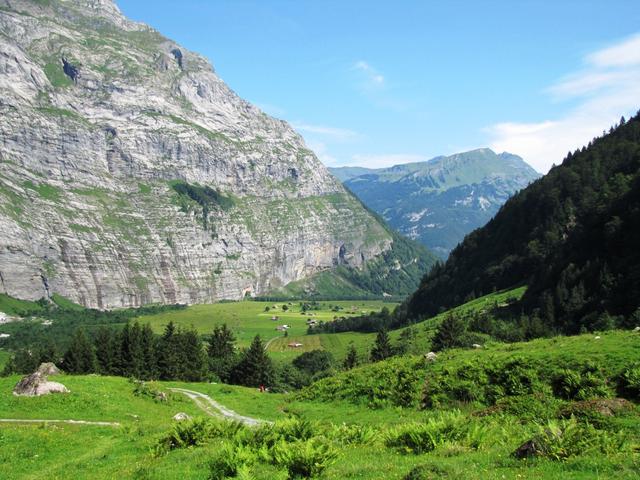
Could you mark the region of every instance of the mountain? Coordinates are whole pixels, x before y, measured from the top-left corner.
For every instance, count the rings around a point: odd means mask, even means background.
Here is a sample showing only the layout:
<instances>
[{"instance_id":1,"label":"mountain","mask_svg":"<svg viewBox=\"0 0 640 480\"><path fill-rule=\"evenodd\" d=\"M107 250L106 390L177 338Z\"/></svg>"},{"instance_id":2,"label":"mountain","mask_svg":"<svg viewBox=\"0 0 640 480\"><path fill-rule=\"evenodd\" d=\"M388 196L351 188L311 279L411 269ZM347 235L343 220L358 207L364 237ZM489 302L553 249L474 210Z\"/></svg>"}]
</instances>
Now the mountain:
<instances>
[{"instance_id":1,"label":"mountain","mask_svg":"<svg viewBox=\"0 0 640 480\"><path fill-rule=\"evenodd\" d=\"M396 243L391 233L331 176L292 128L241 99L220 79L206 59L179 46L148 26L127 20L111 0L38 1L0 0L0 292L28 300L59 294L87 307L108 308L156 303L195 303L263 294L293 282L341 267L359 282L359 274L379 258L395 258ZM419 282L419 274L414 274L407 284Z\"/></svg>"},{"instance_id":2,"label":"mountain","mask_svg":"<svg viewBox=\"0 0 640 480\"><path fill-rule=\"evenodd\" d=\"M444 258L471 231L483 225L493 217L500 207L511 195L539 177L538 173L518 156L507 153L496 154L492 150L484 148L448 156L440 156L425 162L404 164L382 169L368 169L360 167L342 167L329 170L366 205L381 215L391 227L403 234L422 243Z\"/></svg>"},{"instance_id":3,"label":"mountain","mask_svg":"<svg viewBox=\"0 0 640 480\"><path fill-rule=\"evenodd\" d=\"M618 127L565 158L562 165L552 168L549 173L509 199L494 218L484 227L473 232L453 251L445 264L433 268L405 306L408 318L428 316L481 295L517 285L528 285L528 289L515 310L539 319L553 331L572 333L610 328L616 326L634 326L640 322L640 157L640 117L636 116L626 123L623 119Z\"/></svg>"}]
</instances>

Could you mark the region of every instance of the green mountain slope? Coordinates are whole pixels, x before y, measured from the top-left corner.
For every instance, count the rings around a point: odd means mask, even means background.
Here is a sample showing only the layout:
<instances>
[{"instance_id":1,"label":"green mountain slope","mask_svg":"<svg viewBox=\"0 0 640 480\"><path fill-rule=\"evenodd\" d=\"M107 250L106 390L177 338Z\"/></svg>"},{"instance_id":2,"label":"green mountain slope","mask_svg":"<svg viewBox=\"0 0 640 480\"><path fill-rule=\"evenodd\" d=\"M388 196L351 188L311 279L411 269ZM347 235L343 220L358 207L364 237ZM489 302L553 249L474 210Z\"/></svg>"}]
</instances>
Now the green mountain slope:
<instances>
[{"instance_id":1,"label":"green mountain slope","mask_svg":"<svg viewBox=\"0 0 640 480\"><path fill-rule=\"evenodd\" d=\"M507 153L496 154L492 150L484 148L445 157L441 156L425 162L405 164L383 169L367 169L359 167L345 167L329 169L338 178L369 207L384 217L391 227L405 235L422 243L444 258L470 231L485 224L511 195L540 176L518 156Z\"/></svg>"},{"instance_id":2,"label":"green mountain slope","mask_svg":"<svg viewBox=\"0 0 640 480\"><path fill-rule=\"evenodd\" d=\"M511 198L485 227L474 231L452 253L446 263L433 269L407 304L407 316L412 317L430 316L442 309L457 305L470 298L519 284L530 285L520 304L525 312L540 316L547 325L560 331L570 333L637 322L637 318L631 318L640 305L640 158L640 120L637 116L565 158L561 166L555 167L545 176Z\"/></svg>"}]
</instances>

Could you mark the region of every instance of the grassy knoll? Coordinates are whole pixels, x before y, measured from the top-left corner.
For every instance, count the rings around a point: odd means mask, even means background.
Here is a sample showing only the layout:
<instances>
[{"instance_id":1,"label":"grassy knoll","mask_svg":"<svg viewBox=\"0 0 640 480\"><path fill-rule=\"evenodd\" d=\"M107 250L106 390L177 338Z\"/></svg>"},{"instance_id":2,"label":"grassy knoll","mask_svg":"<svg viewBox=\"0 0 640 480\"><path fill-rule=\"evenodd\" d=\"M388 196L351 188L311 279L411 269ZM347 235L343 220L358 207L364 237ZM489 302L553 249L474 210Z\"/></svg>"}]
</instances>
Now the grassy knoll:
<instances>
[{"instance_id":1,"label":"grassy knoll","mask_svg":"<svg viewBox=\"0 0 640 480\"><path fill-rule=\"evenodd\" d=\"M306 336L308 318L326 322L332 320L337 316L353 316L380 310L386 305L390 310L396 305L379 301L328 301L318 302L319 310L309 310L303 314L299 301L279 302L246 301L242 302L226 302L203 305L194 305L182 310L138 317L141 323L150 323L155 332L161 333L166 325L170 321L187 327L193 325L200 334L210 334L214 326L226 323L236 336L240 347L248 346L255 335L260 334L264 341L275 339L268 348L275 360L291 358L304 351L316 348L323 348L335 351L338 356L345 352L349 342L358 340L359 334L346 334L338 342L325 336L319 339L314 336ZM288 336L284 337L283 332L276 331L276 327L285 324L289 325ZM296 341L303 343L303 347L292 349L287 344ZM270 311L264 311L267 306ZM339 310L333 311L336 306ZM272 320L273 316L279 319Z\"/></svg>"}]
</instances>

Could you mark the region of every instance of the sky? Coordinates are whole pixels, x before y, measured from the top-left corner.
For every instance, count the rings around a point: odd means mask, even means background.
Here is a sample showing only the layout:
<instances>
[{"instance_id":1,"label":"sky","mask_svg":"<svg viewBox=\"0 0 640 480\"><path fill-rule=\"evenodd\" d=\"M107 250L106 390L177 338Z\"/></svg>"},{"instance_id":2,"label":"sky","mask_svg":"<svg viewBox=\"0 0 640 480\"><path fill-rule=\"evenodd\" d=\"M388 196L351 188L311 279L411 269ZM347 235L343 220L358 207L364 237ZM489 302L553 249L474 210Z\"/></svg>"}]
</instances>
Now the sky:
<instances>
[{"instance_id":1,"label":"sky","mask_svg":"<svg viewBox=\"0 0 640 480\"><path fill-rule=\"evenodd\" d=\"M219 76L238 94L271 115L289 121L327 166L359 165L372 168L422 160L481 147L518 154L542 173L616 123L640 110L640 6L636 0L490 1L266 0L116 0L126 16L148 24L176 42L209 58Z\"/></svg>"}]
</instances>

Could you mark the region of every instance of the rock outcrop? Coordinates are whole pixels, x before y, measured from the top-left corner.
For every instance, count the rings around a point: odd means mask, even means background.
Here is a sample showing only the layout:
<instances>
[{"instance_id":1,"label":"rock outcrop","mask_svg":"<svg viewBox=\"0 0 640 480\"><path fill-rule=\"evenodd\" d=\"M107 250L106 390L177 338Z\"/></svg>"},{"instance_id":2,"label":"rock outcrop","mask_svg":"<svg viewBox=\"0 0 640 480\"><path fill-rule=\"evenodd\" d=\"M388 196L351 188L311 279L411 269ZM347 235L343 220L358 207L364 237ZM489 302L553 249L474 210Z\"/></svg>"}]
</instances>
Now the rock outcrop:
<instances>
[{"instance_id":1,"label":"rock outcrop","mask_svg":"<svg viewBox=\"0 0 640 480\"><path fill-rule=\"evenodd\" d=\"M13 394L17 396L40 396L55 393L69 393L69 391L62 383L48 381L47 374L41 373L40 368L34 373L24 377L14 386ZM55 365L51 364L53 367L57 372Z\"/></svg>"},{"instance_id":2,"label":"rock outcrop","mask_svg":"<svg viewBox=\"0 0 640 480\"><path fill-rule=\"evenodd\" d=\"M137 306L148 303L197 303L260 294L342 264L356 269L392 247L391 234L335 180L287 123L270 117L237 96L216 74L206 59L179 46L147 26L127 20L110 0L49 1L0 0L0 281L0 292L31 300L58 294L88 307L103 308ZM212 192L204 203L195 190L206 187Z\"/></svg>"}]
</instances>

